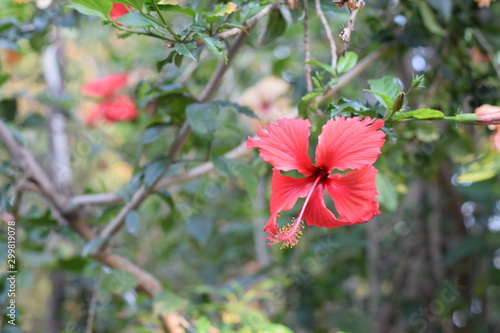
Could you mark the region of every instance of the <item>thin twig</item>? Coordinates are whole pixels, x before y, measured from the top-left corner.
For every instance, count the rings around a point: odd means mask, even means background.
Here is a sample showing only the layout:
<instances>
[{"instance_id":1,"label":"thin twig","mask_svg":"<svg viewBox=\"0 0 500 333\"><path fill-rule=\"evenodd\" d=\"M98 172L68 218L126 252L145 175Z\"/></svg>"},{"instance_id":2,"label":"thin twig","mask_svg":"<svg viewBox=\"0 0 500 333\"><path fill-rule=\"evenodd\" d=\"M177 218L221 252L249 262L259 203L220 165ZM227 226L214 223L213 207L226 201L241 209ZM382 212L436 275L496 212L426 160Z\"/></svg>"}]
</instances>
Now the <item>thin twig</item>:
<instances>
[{"instance_id":1,"label":"thin twig","mask_svg":"<svg viewBox=\"0 0 500 333\"><path fill-rule=\"evenodd\" d=\"M318 18L319 17L326 34L330 47L331 59L331 67L336 70L337 64L337 51L336 44L334 39L328 22L324 13L321 8L321 4L320 0L315 0L315 7Z\"/></svg>"},{"instance_id":2,"label":"thin twig","mask_svg":"<svg viewBox=\"0 0 500 333\"><path fill-rule=\"evenodd\" d=\"M304 60L305 64L306 87L308 92L313 91L313 86L311 76L312 71L311 66L308 62L311 61L310 43L309 22L308 17L307 0L302 0L303 10L304 16L303 20L304 32L304 39L305 55Z\"/></svg>"},{"instance_id":3,"label":"thin twig","mask_svg":"<svg viewBox=\"0 0 500 333\"><path fill-rule=\"evenodd\" d=\"M344 47L341 53L344 54L348 49L349 48L351 35L354 30L354 26L357 14L360 9L364 8L365 4L364 0L360 0L356 3L358 8L353 10L350 15L347 25L348 26L344 28L340 34L340 36L344 42Z\"/></svg>"},{"instance_id":4,"label":"thin twig","mask_svg":"<svg viewBox=\"0 0 500 333\"><path fill-rule=\"evenodd\" d=\"M247 32L251 30L262 18L272 11L277 9L282 4L283 0L279 0L275 2L266 6L259 12L250 18L242 25L243 29L239 28L233 28L220 33L215 35L219 40L224 40L232 36ZM196 40L197 45L205 44L203 39Z\"/></svg>"},{"instance_id":5,"label":"thin twig","mask_svg":"<svg viewBox=\"0 0 500 333\"><path fill-rule=\"evenodd\" d=\"M476 38L479 43L486 51L491 64L495 70L498 77L500 78L500 66L495 56L495 51L492 46L484 36L480 30L474 27L473 32L476 37Z\"/></svg>"},{"instance_id":6,"label":"thin twig","mask_svg":"<svg viewBox=\"0 0 500 333\"><path fill-rule=\"evenodd\" d=\"M38 184L40 191L56 211L80 237L87 241L96 237L91 228L82 220L80 215L76 211L69 209L70 205L60 195L53 186L49 178L29 151L16 142L13 136L8 129L4 122L0 118L0 139L6 147L15 163L22 168L25 174L33 179ZM161 284L153 275L139 267L127 259L115 254L107 253L101 253L93 257L102 263L110 267L128 272L136 277L141 289L145 291L148 295L152 296L162 290Z\"/></svg>"},{"instance_id":7,"label":"thin twig","mask_svg":"<svg viewBox=\"0 0 500 333\"><path fill-rule=\"evenodd\" d=\"M98 299L98 294L102 277L102 270L100 270L96 281L90 302L86 324L86 333L92 333L93 331L93 325L96 312L97 301Z\"/></svg>"},{"instance_id":8,"label":"thin twig","mask_svg":"<svg viewBox=\"0 0 500 333\"><path fill-rule=\"evenodd\" d=\"M356 64L351 70L340 76L336 85L329 87L323 95L318 97L317 100L318 103L322 103L326 101L331 99L340 89L350 82L368 68L379 59L384 55L392 48L393 48L394 44L386 44L375 51L371 53Z\"/></svg>"}]
</instances>

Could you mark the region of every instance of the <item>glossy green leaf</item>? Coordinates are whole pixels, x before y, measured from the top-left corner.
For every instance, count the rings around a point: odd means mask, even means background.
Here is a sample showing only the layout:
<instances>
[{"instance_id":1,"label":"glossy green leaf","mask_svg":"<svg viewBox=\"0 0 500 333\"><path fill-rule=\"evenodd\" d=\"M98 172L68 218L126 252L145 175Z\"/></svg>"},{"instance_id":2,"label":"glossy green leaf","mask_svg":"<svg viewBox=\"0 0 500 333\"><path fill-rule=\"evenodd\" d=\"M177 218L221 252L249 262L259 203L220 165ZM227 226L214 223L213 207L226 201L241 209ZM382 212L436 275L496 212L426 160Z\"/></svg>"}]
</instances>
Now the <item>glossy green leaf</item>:
<instances>
[{"instance_id":1,"label":"glossy green leaf","mask_svg":"<svg viewBox=\"0 0 500 333\"><path fill-rule=\"evenodd\" d=\"M269 18L265 32L262 41L263 44L269 44L282 35L286 31L287 27L287 22L280 10L274 10L269 14Z\"/></svg>"},{"instance_id":2,"label":"glossy green leaf","mask_svg":"<svg viewBox=\"0 0 500 333\"><path fill-rule=\"evenodd\" d=\"M133 12L122 16L117 19L116 22L125 26L147 27L148 26L157 26L157 24L153 21L138 12Z\"/></svg>"},{"instance_id":3,"label":"glossy green leaf","mask_svg":"<svg viewBox=\"0 0 500 333\"><path fill-rule=\"evenodd\" d=\"M376 79L368 80L370 86L371 92L375 93L376 92L375 96L378 101L388 108L392 108L392 102L401 91L401 88L395 77L391 76L386 76L380 79ZM390 97L390 103L387 98L382 96L386 96Z\"/></svg>"},{"instance_id":4,"label":"glossy green leaf","mask_svg":"<svg viewBox=\"0 0 500 333\"><path fill-rule=\"evenodd\" d=\"M104 20L110 20L109 14L111 10L112 6L111 2L107 0L72 0L77 4L82 5L80 6L74 6L74 8L84 14L89 15L97 16ZM87 9L80 7L83 6Z\"/></svg>"},{"instance_id":5,"label":"glossy green leaf","mask_svg":"<svg viewBox=\"0 0 500 333\"><path fill-rule=\"evenodd\" d=\"M165 11L167 12L183 14L189 16L193 18L196 16L196 13L192 8L188 7L182 7L178 5L166 4L159 4L159 7L161 11Z\"/></svg>"},{"instance_id":6,"label":"glossy green leaf","mask_svg":"<svg viewBox=\"0 0 500 333\"><path fill-rule=\"evenodd\" d=\"M181 55L186 56L191 59L197 61L197 57L196 50L197 46L195 42L189 42L185 43L176 43L174 48L177 53Z\"/></svg>"},{"instance_id":7,"label":"glossy green leaf","mask_svg":"<svg viewBox=\"0 0 500 333\"><path fill-rule=\"evenodd\" d=\"M390 109L392 108L393 102L394 99L392 98L388 95L380 93L376 91L365 89L363 91L369 92L373 93L378 101L387 108Z\"/></svg>"},{"instance_id":8,"label":"glossy green leaf","mask_svg":"<svg viewBox=\"0 0 500 333\"><path fill-rule=\"evenodd\" d=\"M472 183L481 181L489 179L499 174L500 172L500 154L492 152L485 155L481 158L472 164L458 177L457 181L461 183Z\"/></svg>"},{"instance_id":9,"label":"glossy green leaf","mask_svg":"<svg viewBox=\"0 0 500 333\"><path fill-rule=\"evenodd\" d=\"M346 72L355 66L358 60L358 55L352 51L348 51L345 55L339 58L337 64L337 70L338 74L342 74L342 73Z\"/></svg>"},{"instance_id":10,"label":"glossy green leaf","mask_svg":"<svg viewBox=\"0 0 500 333\"><path fill-rule=\"evenodd\" d=\"M133 7L138 10L141 11L144 5L145 0L114 0L111 2L115 3L119 3Z\"/></svg>"},{"instance_id":11,"label":"glossy green leaf","mask_svg":"<svg viewBox=\"0 0 500 333\"><path fill-rule=\"evenodd\" d=\"M440 36L445 36L447 31L443 29L438 23L431 8L429 6L425 1L419 1L418 3L418 7L420 14L422 18L423 25L427 28L427 30L433 34Z\"/></svg>"},{"instance_id":12,"label":"glossy green leaf","mask_svg":"<svg viewBox=\"0 0 500 333\"><path fill-rule=\"evenodd\" d=\"M193 37L202 39L207 47L212 53L225 59L226 64L228 60L228 59L225 53L224 54L224 49L223 45L219 39L215 37L205 35L205 34L196 33Z\"/></svg>"},{"instance_id":13,"label":"glossy green leaf","mask_svg":"<svg viewBox=\"0 0 500 333\"><path fill-rule=\"evenodd\" d=\"M225 4L224 3L217 5L213 11L207 14L207 21L208 23L212 23L214 22L220 17L226 16L236 11L238 8L234 3L230 2L229 2Z\"/></svg>"},{"instance_id":14,"label":"glossy green leaf","mask_svg":"<svg viewBox=\"0 0 500 333\"><path fill-rule=\"evenodd\" d=\"M333 67L329 65L322 63L318 61L309 61L305 63L313 65L320 67L326 71L334 75L336 74L336 73Z\"/></svg>"}]
</instances>

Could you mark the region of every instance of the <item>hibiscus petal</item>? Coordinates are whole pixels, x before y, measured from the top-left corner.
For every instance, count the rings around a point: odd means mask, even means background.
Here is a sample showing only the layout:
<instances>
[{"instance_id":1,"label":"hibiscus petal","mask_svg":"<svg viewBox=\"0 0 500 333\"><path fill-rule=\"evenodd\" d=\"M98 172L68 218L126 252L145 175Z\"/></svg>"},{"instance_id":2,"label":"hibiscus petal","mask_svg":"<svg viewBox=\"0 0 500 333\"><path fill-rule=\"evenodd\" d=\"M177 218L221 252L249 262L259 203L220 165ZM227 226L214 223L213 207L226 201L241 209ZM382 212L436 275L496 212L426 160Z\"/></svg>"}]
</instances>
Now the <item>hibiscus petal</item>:
<instances>
[{"instance_id":1,"label":"hibiscus petal","mask_svg":"<svg viewBox=\"0 0 500 333\"><path fill-rule=\"evenodd\" d=\"M334 202L337 211L342 219L354 223L362 223L372 219L374 215L380 213L379 209L379 205L376 199L377 191L375 180L377 169L372 166L367 166L363 168L350 171L343 176L339 174L335 174L331 175L326 183L327 190Z\"/></svg>"},{"instance_id":2,"label":"hibiscus petal","mask_svg":"<svg viewBox=\"0 0 500 333\"><path fill-rule=\"evenodd\" d=\"M316 163L318 167L322 167L330 173L335 168L339 170L356 169L364 166L373 164L380 154L382 145L383 147L385 133L378 131L384 124L383 120L366 117L361 122L359 117L348 118L340 117L341 118L330 119L323 127L316 150Z\"/></svg>"},{"instance_id":3,"label":"hibiscus petal","mask_svg":"<svg viewBox=\"0 0 500 333\"><path fill-rule=\"evenodd\" d=\"M310 134L309 127L311 126L309 120L284 118L276 120L276 123L272 123L264 128L268 131L259 130L257 134L261 140L248 137L247 149L256 148L260 148L260 156L267 162L271 164L278 170L287 171L296 169L301 173L307 176L311 175L316 169L316 168L311 162L307 152L309 144L308 139Z\"/></svg>"},{"instance_id":4,"label":"hibiscus petal","mask_svg":"<svg viewBox=\"0 0 500 333\"><path fill-rule=\"evenodd\" d=\"M264 229L270 233L270 236L275 236L278 230L278 225L276 221L279 216L279 212L286 211L292 209L298 199L302 197L306 197L309 192L311 187L314 183L314 177L309 177L297 179L281 175L280 171L276 169L273 169L273 174L271 184L271 188L272 192L270 200L270 211L271 215Z\"/></svg>"},{"instance_id":5,"label":"hibiscus petal","mask_svg":"<svg viewBox=\"0 0 500 333\"><path fill-rule=\"evenodd\" d=\"M102 78L98 79L87 84L83 86L81 91L83 95L94 97L109 97L113 95L116 91L126 86L128 78L127 74L121 73L119 74L112 74Z\"/></svg>"},{"instance_id":6,"label":"hibiscus petal","mask_svg":"<svg viewBox=\"0 0 500 333\"><path fill-rule=\"evenodd\" d=\"M309 225L313 225L321 227L331 228L353 224L348 222L337 219L331 211L325 206L324 197L324 193L325 189L323 184L319 183L317 187L312 194L306 207L302 219Z\"/></svg>"},{"instance_id":7,"label":"hibiscus petal","mask_svg":"<svg viewBox=\"0 0 500 333\"><path fill-rule=\"evenodd\" d=\"M100 104L104 110L104 116L108 121L115 122L131 120L137 118L137 109L132 98L127 95L118 95L106 102L101 102Z\"/></svg>"}]
</instances>

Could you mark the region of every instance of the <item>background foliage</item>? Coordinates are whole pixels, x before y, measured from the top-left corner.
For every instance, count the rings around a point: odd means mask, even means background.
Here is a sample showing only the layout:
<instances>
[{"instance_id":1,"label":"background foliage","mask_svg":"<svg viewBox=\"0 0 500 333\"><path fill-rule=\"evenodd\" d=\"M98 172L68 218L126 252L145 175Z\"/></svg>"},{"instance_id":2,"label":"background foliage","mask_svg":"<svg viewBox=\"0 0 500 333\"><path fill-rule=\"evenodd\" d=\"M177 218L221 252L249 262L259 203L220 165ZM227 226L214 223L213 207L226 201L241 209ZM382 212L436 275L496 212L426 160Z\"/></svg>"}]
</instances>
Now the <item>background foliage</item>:
<instances>
[{"instance_id":1,"label":"background foliage","mask_svg":"<svg viewBox=\"0 0 500 333\"><path fill-rule=\"evenodd\" d=\"M1 332L297 332L493 332L500 324L500 187L498 183L500 156L492 142L493 129L457 123L461 116L484 104L500 105L500 75L499 2L481 9L474 0L369 1L357 12L328 1L320 1L337 45L338 62L332 61L328 39L313 1L307 1L310 61L304 64L304 14L300 3L195 1L188 2L125 0L119 2L132 6L131 13L111 22L109 15L112 3L106 0L0 2L1 91L0 116L17 143L35 156L51 179L63 205L45 192L37 176L15 161L3 136L0 151L0 206L3 220L17 220L17 326L8 325L4 315ZM331 230L309 227L296 248L285 250L266 246L261 229L268 217L270 167L252 152L243 152L240 146L259 125L296 112L312 120L315 138L328 118L339 115L387 116L387 141L376 165L382 214L365 224ZM84 121L96 102L80 93L82 85L118 71L127 73L130 81L124 92L133 96L139 111L135 120L90 126ZM63 115L70 164L57 164L51 127L55 115ZM145 189L144 202L124 211L139 188ZM356 13L349 43L337 37ZM2 223L0 243L2 262L7 253L6 224ZM1 278L0 301L4 310L7 299L6 280ZM121 230L104 233L122 211ZM310 88L304 76L308 67L313 68ZM54 88L54 75L62 77L63 87ZM298 210L299 205L282 217L288 222ZM403 103L395 102L401 91L407 92ZM128 261L102 255L106 250ZM143 280L150 273L154 281Z\"/></svg>"}]
</instances>

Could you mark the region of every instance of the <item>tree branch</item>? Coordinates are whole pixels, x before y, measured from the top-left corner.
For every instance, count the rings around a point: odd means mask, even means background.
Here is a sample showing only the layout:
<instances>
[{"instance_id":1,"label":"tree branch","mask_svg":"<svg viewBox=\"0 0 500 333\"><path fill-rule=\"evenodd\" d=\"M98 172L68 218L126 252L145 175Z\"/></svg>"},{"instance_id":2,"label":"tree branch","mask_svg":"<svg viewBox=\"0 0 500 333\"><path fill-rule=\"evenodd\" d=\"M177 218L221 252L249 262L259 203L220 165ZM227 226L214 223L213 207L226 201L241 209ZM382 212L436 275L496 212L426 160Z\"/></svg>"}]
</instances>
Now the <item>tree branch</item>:
<instances>
[{"instance_id":1,"label":"tree branch","mask_svg":"<svg viewBox=\"0 0 500 333\"><path fill-rule=\"evenodd\" d=\"M120 211L113 220L108 223L99 235L104 240L98 250L103 250L108 246L111 236L115 235L124 225L127 214L131 211L138 208L143 201L153 192L155 187L169 168L166 168L155 180L149 189L142 185L134 194L131 199ZM213 97L220 86L223 77L238 52L243 45L247 37L245 34L240 34L230 48L228 52L228 60L227 64L222 62L216 70L200 95L199 102L203 103L209 101ZM191 133L191 129L188 122L185 121L171 146L168 155L172 160L175 159L187 139Z\"/></svg>"},{"instance_id":2,"label":"tree branch","mask_svg":"<svg viewBox=\"0 0 500 333\"><path fill-rule=\"evenodd\" d=\"M83 221L77 211L70 209L70 205L59 194L53 186L49 178L29 151L16 142L13 136L8 129L4 122L0 118L0 139L5 145L16 164L30 177L38 184L40 191L49 202L57 214L62 219L80 236L87 241L96 237L90 226ZM97 260L110 267L128 272L134 275L138 281L141 289L142 289L151 296L161 291L161 284L153 275L134 264L127 259L115 254L108 253L104 253L93 256Z\"/></svg>"},{"instance_id":3,"label":"tree branch","mask_svg":"<svg viewBox=\"0 0 500 333\"><path fill-rule=\"evenodd\" d=\"M354 31L354 27L355 21L357 14L360 9L364 8L365 4L366 3L362 0L358 0L357 5L358 8L353 10L350 15L347 25L348 26L344 28L340 34L340 36L344 42L344 47L342 51L342 55L346 52L349 47L350 43L350 39L352 31Z\"/></svg>"},{"instance_id":4,"label":"tree branch","mask_svg":"<svg viewBox=\"0 0 500 333\"><path fill-rule=\"evenodd\" d=\"M320 0L315 0L315 6L316 12L321 22L324 29L330 46L331 60L331 67L336 70L337 64L337 49L336 44L334 39L328 22L326 18L324 13L321 8L321 4Z\"/></svg>"},{"instance_id":5,"label":"tree branch","mask_svg":"<svg viewBox=\"0 0 500 333\"><path fill-rule=\"evenodd\" d=\"M236 35L240 34L245 31L249 31L264 17L269 13L274 10L278 8L282 4L283 0L279 0L275 2L266 6L259 12L247 20L243 25L244 30L238 28L233 28L220 33L215 35L219 40L223 40ZM196 40L197 45L201 45L205 43L203 39Z\"/></svg>"}]
</instances>

